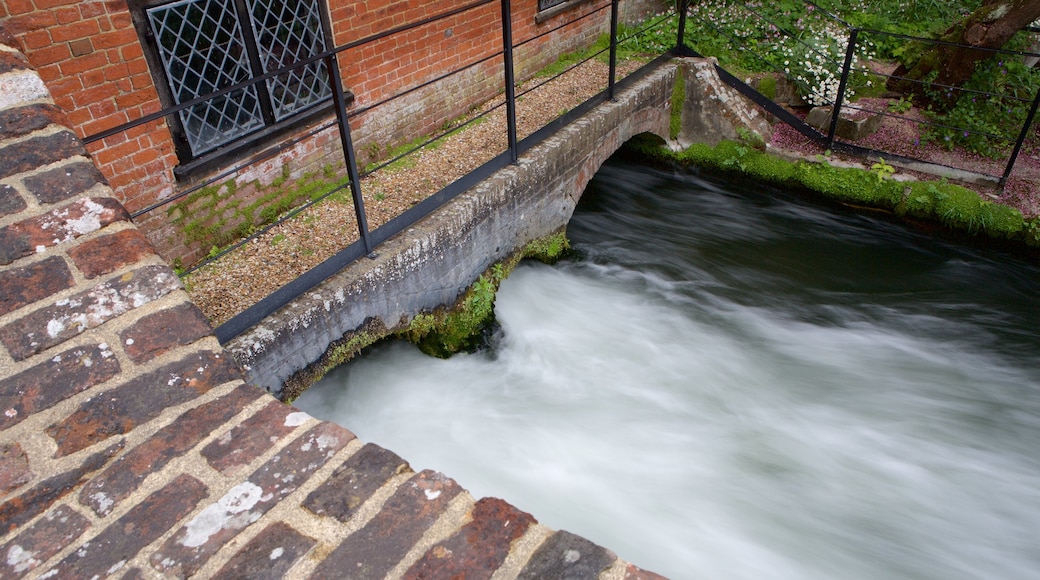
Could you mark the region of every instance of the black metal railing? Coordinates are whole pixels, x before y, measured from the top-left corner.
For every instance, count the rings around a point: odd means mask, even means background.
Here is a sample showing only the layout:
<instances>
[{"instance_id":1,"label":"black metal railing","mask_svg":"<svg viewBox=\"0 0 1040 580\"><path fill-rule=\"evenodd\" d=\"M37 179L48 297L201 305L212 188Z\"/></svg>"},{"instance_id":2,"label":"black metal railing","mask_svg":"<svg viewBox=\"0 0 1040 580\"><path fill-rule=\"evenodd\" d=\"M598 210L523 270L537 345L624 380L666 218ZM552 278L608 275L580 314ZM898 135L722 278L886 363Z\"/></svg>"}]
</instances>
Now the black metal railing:
<instances>
[{"instance_id":1,"label":"black metal railing","mask_svg":"<svg viewBox=\"0 0 1040 580\"><path fill-rule=\"evenodd\" d=\"M183 110L315 63L323 62L331 74L333 119L287 141L254 155L247 161L222 171L196 184L134 212L131 217L139 219L216 184L323 132L335 128L338 133L347 174L342 181L281 216L249 236L227 246L180 273L184 276L234 251L336 193L349 189L357 219L358 239L319 264L217 327L215 333L221 343L225 343L358 259L371 255L380 244L400 233L496 171L518 160L519 156L599 104L614 97L615 91L645 74L673 53L663 54L623 79L617 79L617 46L629 39L618 37L619 0L608 0L598 8L582 12L578 16L539 36L577 25L585 19L609 10L609 73L606 86L599 93L522 139L517 136L516 103L526 92L516 93L517 82L512 61L514 49L538 38L529 38L514 44L510 0L477 0L472 3L356 40L206 95L195 98L85 138L86 143L97 142L177 113ZM442 138L459 127L431 136L425 141L366 171L359 168L351 133L351 121L382 106L498 58L502 59L502 92L500 100L466 123L472 123L505 106L508 132L506 149L482 165L374 229L368 227L362 190L362 177L385 168L400 159ZM350 110L337 58L347 51L489 5L494 2L500 3L502 50L488 54L428 81L408 88L370 105ZM602 50L572 65L552 78L556 78L600 55Z\"/></svg>"}]
</instances>

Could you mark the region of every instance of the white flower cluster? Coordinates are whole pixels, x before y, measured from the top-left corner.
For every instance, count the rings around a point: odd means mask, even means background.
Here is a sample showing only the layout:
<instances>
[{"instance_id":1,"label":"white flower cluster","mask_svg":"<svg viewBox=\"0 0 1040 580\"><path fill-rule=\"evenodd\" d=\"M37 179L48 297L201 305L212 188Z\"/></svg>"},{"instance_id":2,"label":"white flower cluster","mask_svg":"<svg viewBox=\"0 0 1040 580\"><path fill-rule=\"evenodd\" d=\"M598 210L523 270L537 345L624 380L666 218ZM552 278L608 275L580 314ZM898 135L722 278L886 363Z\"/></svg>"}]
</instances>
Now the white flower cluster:
<instances>
[{"instance_id":1,"label":"white flower cluster","mask_svg":"<svg viewBox=\"0 0 1040 580\"><path fill-rule=\"evenodd\" d=\"M815 106L827 105L835 102L840 85L842 69L849 40L849 34L845 29L832 22L826 22L822 29L814 30L800 40L788 39L779 49L783 62L784 73L803 88L805 101ZM850 67L853 72L860 68L860 62L875 58L875 49L871 42L860 41L857 45ZM855 73L847 84L844 97L847 101L853 97L857 88L864 86L871 86L871 80L861 73Z\"/></svg>"}]
</instances>

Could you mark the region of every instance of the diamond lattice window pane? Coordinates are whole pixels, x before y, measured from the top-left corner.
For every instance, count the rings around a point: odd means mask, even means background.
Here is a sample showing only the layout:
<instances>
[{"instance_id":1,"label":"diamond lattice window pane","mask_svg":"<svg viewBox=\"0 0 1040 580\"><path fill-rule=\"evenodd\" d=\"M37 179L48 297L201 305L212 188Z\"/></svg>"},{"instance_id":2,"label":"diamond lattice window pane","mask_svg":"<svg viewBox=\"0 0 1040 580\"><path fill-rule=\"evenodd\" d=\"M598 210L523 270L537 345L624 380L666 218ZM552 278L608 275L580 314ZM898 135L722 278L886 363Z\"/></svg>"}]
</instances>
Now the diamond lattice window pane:
<instances>
[{"instance_id":1,"label":"diamond lattice window pane","mask_svg":"<svg viewBox=\"0 0 1040 580\"><path fill-rule=\"evenodd\" d=\"M326 49L319 11L319 3L315 0L249 0L251 20L264 72L269 72L289 66L298 61L322 52ZM275 118L280 120L326 99L332 94L327 67L320 61L285 72L268 80L267 87L270 92Z\"/></svg>"},{"instance_id":2,"label":"diamond lattice window pane","mask_svg":"<svg viewBox=\"0 0 1040 580\"><path fill-rule=\"evenodd\" d=\"M215 0L185 0L148 9L147 13L159 50L174 99L179 104L211 93L249 79L251 75L241 27L232 3ZM190 107L180 111L180 118L193 154L198 155L263 126L263 119L255 85Z\"/></svg>"}]
</instances>

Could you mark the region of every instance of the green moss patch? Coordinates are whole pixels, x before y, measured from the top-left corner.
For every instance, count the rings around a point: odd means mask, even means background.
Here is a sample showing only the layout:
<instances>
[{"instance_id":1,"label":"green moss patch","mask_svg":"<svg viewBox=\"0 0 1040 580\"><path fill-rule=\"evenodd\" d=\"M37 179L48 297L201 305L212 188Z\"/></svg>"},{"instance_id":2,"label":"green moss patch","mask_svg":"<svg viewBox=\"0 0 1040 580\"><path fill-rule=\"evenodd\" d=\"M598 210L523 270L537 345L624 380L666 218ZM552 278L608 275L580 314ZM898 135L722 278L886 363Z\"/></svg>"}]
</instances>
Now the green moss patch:
<instances>
[{"instance_id":1,"label":"green moss patch","mask_svg":"<svg viewBox=\"0 0 1040 580\"><path fill-rule=\"evenodd\" d=\"M721 173L746 177L776 186L807 191L822 198L852 206L889 211L898 216L921 222L935 222L956 233L1022 243L1032 247L1040 247L1040 218L1026 220L1019 210L981 198L976 192L944 180L930 181L897 181L889 178L893 168L882 160L869 169L834 167L823 157L817 161L790 161L762 151L750 139L741 142L725 141L714 147L703 144L695 144L680 152L674 152L649 137L639 136L625 144L625 150L647 161L665 164L679 163Z\"/></svg>"}]
</instances>

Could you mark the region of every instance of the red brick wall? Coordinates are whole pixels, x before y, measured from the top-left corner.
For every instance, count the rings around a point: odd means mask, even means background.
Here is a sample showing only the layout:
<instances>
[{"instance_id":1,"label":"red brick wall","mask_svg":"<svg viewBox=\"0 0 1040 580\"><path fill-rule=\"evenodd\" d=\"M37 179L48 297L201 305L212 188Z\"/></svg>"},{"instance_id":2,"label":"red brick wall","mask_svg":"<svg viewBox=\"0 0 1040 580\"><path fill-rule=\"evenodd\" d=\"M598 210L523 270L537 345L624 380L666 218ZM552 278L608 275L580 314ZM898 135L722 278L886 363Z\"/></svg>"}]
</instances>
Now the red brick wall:
<instances>
[{"instance_id":1,"label":"red brick wall","mask_svg":"<svg viewBox=\"0 0 1040 580\"><path fill-rule=\"evenodd\" d=\"M160 110L162 106L125 0L5 0L0 5L1 25L26 55L81 138ZM356 95L355 108L365 107L470 62L501 51L501 4L491 3L474 10L347 51L340 58L344 82ZM358 153L364 157L366 143L392 144L406 142L432 132L476 104L502 91L502 60L499 55L469 74L445 80L356 120L354 135ZM133 213L192 185L178 182L172 173L178 162L166 122L160 120L88 145L88 149L121 202ZM465 0L428 1L424 0L328 0L335 44L344 44L469 3ZM610 12L605 10L580 24L525 46L515 54L517 78L523 78L606 31ZM237 178L239 188L246 192L254 179L264 184L281 175L281 166L291 164L294 174L320 170L320 165L341 159L337 139L325 134L318 145L303 142L262 165L274 171L266 178L253 168ZM136 221L167 259L190 263L210 250L206 243L189 243L161 209ZM592 0L541 24L535 23L537 0L512 0L513 42L521 42L574 17L609 4L609 0ZM660 4L661 0L623 0L627 12L646 12L640 6ZM325 151L326 142L338 150Z\"/></svg>"}]
</instances>

